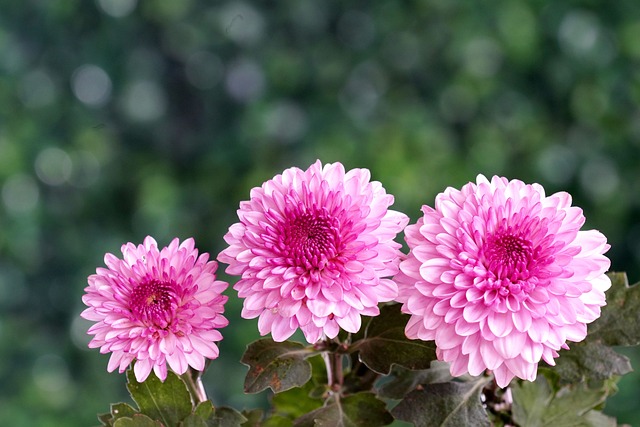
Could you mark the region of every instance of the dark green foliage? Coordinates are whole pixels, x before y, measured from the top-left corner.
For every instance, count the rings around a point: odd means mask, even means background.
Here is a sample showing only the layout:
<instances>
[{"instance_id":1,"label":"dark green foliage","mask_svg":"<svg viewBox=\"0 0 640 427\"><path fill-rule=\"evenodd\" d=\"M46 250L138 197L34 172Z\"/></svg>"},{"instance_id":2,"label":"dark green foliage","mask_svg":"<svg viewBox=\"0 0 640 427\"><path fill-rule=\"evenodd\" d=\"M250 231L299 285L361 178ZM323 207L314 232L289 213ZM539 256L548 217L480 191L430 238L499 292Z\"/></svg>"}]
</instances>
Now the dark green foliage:
<instances>
[{"instance_id":1,"label":"dark green foliage","mask_svg":"<svg viewBox=\"0 0 640 427\"><path fill-rule=\"evenodd\" d=\"M417 340L409 340L403 331L410 316L400 313L400 304L382 306L380 315L372 319L367 325L362 339L354 343L352 349L359 351L359 357L370 369L381 374L389 374L392 364L396 363L407 368L416 370L429 368L431 361L436 359L434 343Z\"/></svg>"},{"instance_id":2,"label":"dark green foliage","mask_svg":"<svg viewBox=\"0 0 640 427\"><path fill-rule=\"evenodd\" d=\"M153 373L142 383L138 383L135 377L133 370L129 369L127 373L128 380L127 387L133 399L137 403L140 412L156 420L162 421L165 426L171 426L176 425L185 418L192 412L192 403L190 395L185 384L177 375L172 372L168 372L166 380L162 383Z\"/></svg>"},{"instance_id":3,"label":"dark green foliage","mask_svg":"<svg viewBox=\"0 0 640 427\"><path fill-rule=\"evenodd\" d=\"M394 366L391 375L391 380L385 383L380 387L379 392L381 396L396 399L402 399L408 393L413 390L418 386L424 384L443 383L451 381L453 378L450 374L448 363L440 362L432 362L431 369L413 371L399 366Z\"/></svg>"},{"instance_id":4,"label":"dark green foliage","mask_svg":"<svg viewBox=\"0 0 640 427\"><path fill-rule=\"evenodd\" d=\"M600 342L609 346L630 346L640 344L640 286L636 284L630 288L626 273L609 273L612 283L611 288L606 292L607 304L602 310L601 317L589 325L588 342Z\"/></svg>"},{"instance_id":5,"label":"dark green foliage","mask_svg":"<svg viewBox=\"0 0 640 427\"><path fill-rule=\"evenodd\" d=\"M487 414L481 403L481 391L490 379L482 377L470 382L451 382L428 384L407 394L392 411L393 416L401 420L411 422L418 426L427 427L490 426Z\"/></svg>"},{"instance_id":6,"label":"dark green foliage","mask_svg":"<svg viewBox=\"0 0 640 427\"><path fill-rule=\"evenodd\" d=\"M582 381L603 380L629 373L633 369L627 357L616 352L611 346L628 345L637 345L640 341L640 328L638 323L640 319L640 286L636 285L629 287L626 274L622 273L609 273L613 285L607 292L607 304L602 310L601 316L588 326L588 334L585 340L579 343L570 343L570 350L562 350L553 370L559 376L562 382L574 383Z\"/></svg>"},{"instance_id":7,"label":"dark green foliage","mask_svg":"<svg viewBox=\"0 0 640 427\"><path fill-rule=\"evenodd\" d=\"M326 405L307 414L295 420L294 427L376 427L388 425L394 420L385 407L385 403L375 397L373 393L362 392L346 397L335 396L329 399Z\"/></svg>"},{"instance_id":8,"label":"dark green foliage","mask_svg":"<svg viewBox=\"0 0 640 427\"><path fill-rule=\"evenodd\" d=\"M126 417L120 418L115 421L113 425L115 427L164 427L165 425L159 421L154 420L145 415L141 414L136 414L131 417Z\"/></svg>"},{"instance_id":9,"label":"dark green foliage","mask_svg":"<svg viewBox=\"0 0 640 427\"><path fill-rule=\"evenodd\" d=\"M314 354L313 350L308 348L297 342L288 341L279 343L268 338L259 340L249 344L241 360L245 364L250 367L245 380L245 391L249 393L255 393L270 387L275 393L295 387L304 385L311 377L311 364L304 359Z\"/></svg>"},{"instance_id":10,"label":"dark green foliage","mask_svg":"<svg viewBox=\"0 0 640 427\"><path fill-rule=\"evenodd\" d=\"M193 400L183 379L172 372L168 372L166 380L162 383L153 373L142 383L138 383L132 369L127 370L127 387L138 408L138 410L125 403L119 403L111 405L111 412L98 417L105 427L238 427L248 420L240 413L234 409L223 407L214 408L211 401L202 402L193 408Z\"/></svg>"},{"instance_id":11,"label":"dark green foliage","mask_svg":"<svg viewBox=\"0 0 640 427\"><path fill-rule=\"evenodd\" d=\"M513 420L520 425L534 427L567 427L574 426L597 427L616 426L615 420L605 416L595 409L601 406L608 395L615 391L615 384L611 381L602 382L597 386L590 386L584 383L558 387L553 387L544 375L540 375L535 382L520 382L513 386Z\"/></svg>"}]
</instances>

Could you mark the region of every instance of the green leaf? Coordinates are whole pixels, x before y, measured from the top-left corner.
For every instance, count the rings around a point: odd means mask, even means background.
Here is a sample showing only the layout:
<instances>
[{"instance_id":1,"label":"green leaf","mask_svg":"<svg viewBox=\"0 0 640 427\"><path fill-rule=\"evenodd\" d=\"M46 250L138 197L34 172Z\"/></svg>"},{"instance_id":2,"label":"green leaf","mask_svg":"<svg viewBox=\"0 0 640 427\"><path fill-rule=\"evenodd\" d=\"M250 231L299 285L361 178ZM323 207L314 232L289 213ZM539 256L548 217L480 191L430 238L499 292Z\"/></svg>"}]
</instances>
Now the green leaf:
<instances>
[{"instance_id":1,"label":"green leaf","mask_svg":"<svg viewBox=\"0 0 640 427\"><path fill-rule=\"evenodd\" d=\"M380 315L372 319L367 325L364 338L354 343L351 348L352 352L358 349L360 358L370 369L378 373L387 375L390 371L393 363L397 364L413 370L428 369L431 361L436 360L435 344L429 341L411 340L406 337L404 330L410 316L400 312L401 304L383 305Z\"/></svg>"},{"instance_id":2,"label":"green leaf","mask_svg":"<svg viewBox=\"0 0 640 427\"><path fill-rule=\"evenodd\" d=\"M154 420L143 414L136 414L131 417L124 417L119 419L114 422L114 427L169 427L172 425L164 425L159 421Z\"/></svg>"},{"instance_id":3,"label":"green leaf","mask_svg":"<svg viewBox=\"0 0 640 427\"><path fill-rule=\"evenodd\" d=\"M196 408L193 413L186 417L179 427L239 427L248 420L240 413L232 408L222 407L215 408L210 400L200 403Z\"/></svg>"},{"instance_id":4,"label":"green leaf","mask_svg":"<svg viewBox=\"0 0 640 427\"><path fill-rule=\"evenodd\" d=\"M312 350L299 343L286 341L279 343L267 338L256 341L250 344L240 361L250 367L245 379L244 390L248 393L257 393L269 387L276 393L305 384L311 377L311 365L306 358L316 353Z\"/></svg>"},{"instance_id":5,"label":"green leaf","mask_svg":"<svg viewBox=\"0 0 640 427\"><path fill-rule=\"evenodd\" d=\"M193 407L189 393L185 384L177 375L170 371L167 373L167 377L163 384L155 375L150 375L143 383L138 383L135 377L134 371L130 368L127 372L127 387L133 399L137 404L141 412L153 419L161 421L166 427L175 426L192 412Z\"/></svg>"},{"instance_id":6,"label":"green leaf","mask_svg":"<svg viewBox=\"0 0 640 427\"><path fill-rule=\"evenodd\" d=\"M210 401L206 401L199 403L194 410L193 415L199 416L200 417L206 419L214 415L215 415L215 409L212 402Z\"/></svg>"},{"instance_id":7,"label":"green leaf","mask_svg":"<svg viewBox=\"0 0 640 427\"><path fill-rule=\"evenodd\" d=\"M242 414L246 420L241 426L244 427L292 427L293 423L291 419L277 415L273 415L269 416L266 420L263 420L264 414L262 410L258 409L254 409L250 411L243 411Z\"/></svg>"},{"instance_id":8,"label":"green leaf","mask_svg":"<svg viewBox=\"0 0 640 427\"><path fill-rule=\"evenodd\" d=\"M640 286L636 285L629 288L625 273L608 273L613 285L607 292L607 305L602 308L601 316L588 326L588 335L581 343L570 343L570 350L561 350L556 361L556 366L548 368L559 375L561 384L575 383L583 381L602 380L626 374L632 370L629 360L626 356L619 354L609 346L620 345L634 345L640 343Z\"/></svg>"},{"instance_id":9,"label":"green leaf","mask_svg":"<svg viewBox=\"0 0 640 427\"><path fill-rule=\"evenodd\" d=\"M301 387L291 389L281 393L275 394L272 398L273 414L281 416L293 420L322 406L324 401L321 399L311 397L311 393L315 390L316 386L311 380Z\"/></svg>"},{"instance_id":10,"label":"green leaf","mask_svg":"<svg viewBox=\"0 0 640 427\"><path fill-rule=\"evenodd\" d=\"M293 421L289 418L276 415L273 415L267 418L263 423L261 427L293 427Z\"/></svg>"},{"instance_id":11,"label":"green leaf","mask_svg":"<svg viewBox=\"0 0 640 427\"><path fill-rule=\"evenodd\" d=\"M264 415L263 411L260 409L255 409L251 410L243 410L242 413L246 420L242 425L242 427L258 427L262 426L262 422Z\"/></svg>"},{"instance_id":12,"label":"green leaf","mask_svg":"<svg viewBox=\"0 0 640 427\"><path fill-rule=\"evenodd\" d=\"M417 426L428 427L490 426L489 420L480 398L483 387L489 382L488 378L482 377L472 382L452 382L428 384L421 390L412 391L392 410L392 414L398 419L413 423Z\"/></svg>"},{"instance_id":13,"label":"green leaf","mask_svg":"<svg viewBox=\"0 0 640 427\"><path fill-rule=\"evenodd\" d=\"M114 420L119 418L126 417L131 417L139 412L127 403L120 402L122 403L111 404L111 414Z\"/></svg>"},{"instance_id":14,"label":"green leaf","mask_svg":"<svg viewBox=\"0 0 640 427\"><path fill-rule=\"evenodd\" d=\"M590 426L602 417L594 413L593 409L603 404L607 396L615 390L615 382L600 382L598 388L590 388L586 383L581 383L562 387L556 392L544 375L539 375L535 382L522 381L513 383L512 388L513 403L512 408L513 420L520 425L531 427L555 427Z\"/></svg>"},{"instance_id":15,"label":"green leaf","mask_svg":"<svg viewBox=\"0 0 640 427\"><path fill-rule=\"evenodd\" d=\"M640 284L629 287L626 273L608 273L612 283L611 287L606 293L607 305L602 308L601 316L589 325L588 337L593 341L599 341L610 346L632 346L640 344Z\"/></svg>"},{"instance_id":16,"label":"green leaf","mask_svg":"<svg viewBox=\"0 0 640 427\"><path fill-rule=\"evenodd\" d=\"M393 418L387 410L384 402L376 398L373 393L366 392L362 392L341 398L339 395L334 395L330 402L325 406L315 410L295 420L293 425L296 427L376 427L388 425L393 422Z\"/></svg>"},{"instance_id":17,"label":"green leaf","mask_svg":"<svg viewBox=\"0 0 640 427\"><path fill-rule=\"evenodd\" d=\"M98 419L102 422L103 426L108 427L113 427L115 420L124 417L131 417L136 414L138 414L137 410L126 403L116 403L111 405L111 410L109 413L99 414Z\"/></svg>"},{"instance_id":18,"label":"green leaf","mask_svg":"<svg viewBox=\"0 0 640 427\"><path fill-rule=\"evenodd\" d=\"M103 413L97 415L98 419L101 423L103 427L113 427L113 416L109 413Z\"/></svg>"},{"instance_id":19,"label":"green leaf","mask_svg":"<svg viewBox=\"0 0 640 427\"><path fill-rule=\"evenodd\" d=\"M615 375L621 376L633 371L629 359L625 356L618 353L610 347L601 344L597 342L591 342L588 336L586 342L571 344L571 350L563 350L559 352L559 358L556 359L556 366L552 368L560 377L562 383L575 383L594 379L597 380L602 380L610 378Z\"/></svg>"},{"instance_id":20,"label":"green leaf","mask_svg":"<svg viewBox=\"0 0 640 427\"><path fill-rule=\"evenodd\" d=\"M391 379L379 388L379 396L395 399L402 399L408 393L414 390L418 385L425 384L438 383L451 381L453 378L450 373L449 364L445 362L433 361L430 369L422 370L411 370L397 365L393 366L391 373Z\"/></svg>"},{"instance_id":21,"label":"green leaf","mask_svg":"<svg viewBox=\"0 0 640 427\"><path fill-rule=\"evenodd\" d=\"M232 408L226 407L218 407L215 411L215 418L217 422L212 425L215 427L238 427L242 425L247 419L239 412Z\"/></svg>"}]
</instances>

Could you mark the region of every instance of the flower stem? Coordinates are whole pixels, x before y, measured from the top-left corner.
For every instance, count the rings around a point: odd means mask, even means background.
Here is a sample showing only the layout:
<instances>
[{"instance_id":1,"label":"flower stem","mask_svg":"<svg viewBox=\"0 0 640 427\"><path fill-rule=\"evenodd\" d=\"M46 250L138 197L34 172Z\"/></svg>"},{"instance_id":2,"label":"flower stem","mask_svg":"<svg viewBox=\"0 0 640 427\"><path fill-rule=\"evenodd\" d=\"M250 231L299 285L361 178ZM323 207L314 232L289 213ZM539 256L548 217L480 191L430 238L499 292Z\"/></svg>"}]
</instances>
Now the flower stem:
<instances>
[{"instance_id":1,"label":"flower stem","mask_svg":"<svg viewBox=\"0 0 640 427\"><path fill-rule=\"evenodd\" d=\"M342 364L343 360L343 354L336 352L327 351L322 353L326 365L327 371L327 380L329 388L332 392L336 392L340 391L343 385L343 368Z\"/></svg>"},{"instance_id":2,"label":"flower stem","mask_svg":"<svg viewBox=\"0 0 640 427\"><path fill-rule=\"evenodd\" d=\"M198 405L198 404L207 400L207 396L201 378L201 372L189 368L181 377L186 385L191 397L194 407Z\"/></svg>"}]
</instances>

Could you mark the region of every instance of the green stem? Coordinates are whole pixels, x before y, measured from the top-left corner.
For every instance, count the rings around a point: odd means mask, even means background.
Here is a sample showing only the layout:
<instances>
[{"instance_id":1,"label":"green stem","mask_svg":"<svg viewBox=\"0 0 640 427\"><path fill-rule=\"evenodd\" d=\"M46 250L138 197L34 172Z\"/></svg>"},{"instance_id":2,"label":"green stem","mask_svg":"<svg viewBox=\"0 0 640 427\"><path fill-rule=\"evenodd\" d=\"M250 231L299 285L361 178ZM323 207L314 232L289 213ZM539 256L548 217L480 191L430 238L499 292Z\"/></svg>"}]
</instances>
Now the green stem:
<instances>
[{"instance_id":1,"label":"green stem","mask_svg":"<svg viewBox=\"0 0 640 427\"><path fill-rule=\"evenodd\" d=\"M192 402L195 408L198 404L207 400L207 396L201 379L201 372L189 368L181 377L186 385L191 397Z\"/></svg>"}]
</instances>

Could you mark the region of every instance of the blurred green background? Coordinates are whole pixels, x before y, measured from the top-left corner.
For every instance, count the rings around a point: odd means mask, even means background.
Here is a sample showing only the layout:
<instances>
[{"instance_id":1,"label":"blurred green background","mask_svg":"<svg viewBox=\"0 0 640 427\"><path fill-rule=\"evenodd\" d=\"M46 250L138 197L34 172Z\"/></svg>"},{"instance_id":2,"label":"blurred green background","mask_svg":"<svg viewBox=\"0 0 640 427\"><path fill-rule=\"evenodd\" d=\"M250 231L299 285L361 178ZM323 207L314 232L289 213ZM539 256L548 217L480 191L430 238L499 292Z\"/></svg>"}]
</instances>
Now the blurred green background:
<instances>
[{"instance_id":1,"label":"blurred green background","mask_svg":"<svg viewBox=\"0 0 640 427\"><path fill-rule=\"evenodd\" d=\"M315 160L343 162L347 168L367 167L396 199L395 209L406 211L415 222L422 204L432 204L435 195L449 185L459 187L482 172L542 183L549 192L568 190L587 215L587 225L608 235L613 270L627 270L632 282L640 281L640 172L640 4L637 0L599 1L510 1L476 2L439 0L385 2L300 0L270 1L0 0L0 424L13 427L98 425L95 413L108 411L110 403L127 398L124 375L106 373L108 356L87 348L89 323L79 318L86 277L102 264L105 251L119 254L120 244L153 235L163 247L174 237L195 237L199 249L216 255L223 247L223 234L233 221L239 201L248 198L249 190L291 165L305 168ZM239 318L240 303L231 288L227 314L232 324L223 331L222 354L205 375L206 388L215 402L242 408L260 404L266 397L242 395L245 367L238 362L245 345L257 336L255 322ZM621 390L606 408L622 422L639 425L640 376L634 372L621 380ZM636 349L624 349L637 368L640 364Z\"/></svg>"}]
</instances>

